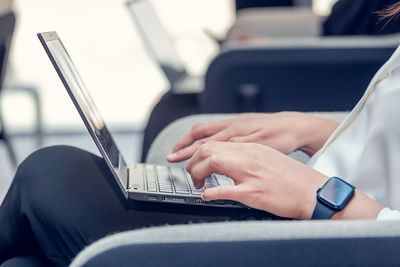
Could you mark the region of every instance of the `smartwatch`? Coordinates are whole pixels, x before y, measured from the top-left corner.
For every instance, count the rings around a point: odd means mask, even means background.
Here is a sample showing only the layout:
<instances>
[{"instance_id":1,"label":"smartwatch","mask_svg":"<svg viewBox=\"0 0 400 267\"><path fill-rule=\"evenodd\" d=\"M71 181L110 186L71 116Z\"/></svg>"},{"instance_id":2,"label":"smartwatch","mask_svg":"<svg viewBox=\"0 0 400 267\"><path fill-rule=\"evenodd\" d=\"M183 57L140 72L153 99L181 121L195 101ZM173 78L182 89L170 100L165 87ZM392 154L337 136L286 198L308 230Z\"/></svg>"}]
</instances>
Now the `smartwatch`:
<instances>
[{"instance_id":1,"label":"smartwatch","mask_svg":"<svg viewBox=\"0 0 400 267\"><path fill-rule=\"evenodd\" d=\"M332 177L320 188L317 191L317 200L316 205L311 218L312 220L317 219L329 219L337 212L343 209L353 196L356 188L352 185L337 177Z\"/></svg>"}]
</instances>

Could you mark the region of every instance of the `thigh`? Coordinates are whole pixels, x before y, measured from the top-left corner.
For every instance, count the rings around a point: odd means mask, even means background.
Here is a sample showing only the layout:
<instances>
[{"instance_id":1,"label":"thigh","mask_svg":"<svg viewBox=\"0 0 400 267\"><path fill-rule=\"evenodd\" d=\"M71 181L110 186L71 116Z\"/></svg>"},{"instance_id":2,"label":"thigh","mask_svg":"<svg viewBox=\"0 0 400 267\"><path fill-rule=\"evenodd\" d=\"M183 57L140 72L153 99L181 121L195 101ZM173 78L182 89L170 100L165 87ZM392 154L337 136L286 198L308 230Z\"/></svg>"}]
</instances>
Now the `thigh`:
<instances>
[{"instance_id":1,"label":"thigh","mask_svg":"<svg viewBox=\"0 0 400 267\"><path fill-rule=\"evenodd\" d=\"M22 267L26 266L33 267L42 267L51 266L51 263L45 258L41 256L22 256L18 257L12 258L0 265L0 267Z\"/></svg>"},{"instance_id":2,"label":"thigh","mask_svg":"<svg viewBox=\"0 0 400 267\"><path fill-rule=\"evenodd\" d=\"M45 256L53 262L61 265L67 263L83 248L93 242L107 235L117 232L145 227L169 224L179 224L193 222L204 222L240 219L247 214L236 210L228 210L185 207L175 205L134 202L126 202L119 188L103 159L85 151L75 148L63 146L57 146L40 150L27 158L18 170L10 190L1 208L0 221L9 232L31 232L38 245Z\"/></svg>"}]
</instances>

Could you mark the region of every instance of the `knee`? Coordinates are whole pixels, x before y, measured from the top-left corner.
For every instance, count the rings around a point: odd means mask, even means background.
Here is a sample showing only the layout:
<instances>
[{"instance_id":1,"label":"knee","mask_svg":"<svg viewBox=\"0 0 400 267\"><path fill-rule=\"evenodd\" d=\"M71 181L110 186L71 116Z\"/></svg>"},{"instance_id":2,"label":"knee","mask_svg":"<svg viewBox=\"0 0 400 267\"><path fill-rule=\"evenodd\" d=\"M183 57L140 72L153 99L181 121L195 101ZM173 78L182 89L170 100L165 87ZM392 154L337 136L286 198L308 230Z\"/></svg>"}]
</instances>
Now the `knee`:
<instances>
[{"instance_id":1,"label":"knee","mask_svg":"<svg viewBox=\"0 0 400 267\"><path fill-rule=\"evenodd\" d=\"M22 206L26 208L25 213L39 215L43 217L50 216L60 217L60 207L64 208L72 203L77 207L77 203L88 196L95 183L109 173L108 169L103 159L89 152L77 148L66 146L55 146L38 150L25 159L18 169L14 179L14 190L21 200Z\"/></svg>"},{"instance_id":2,"label":"knee","mask_svg":"<svg viewBox=\"0 0 400 267\"><path fill-rule=\"evenodd\" d=\"M25 188L30 192L37 190L41 190L57 185L62 187L67 181L70 184L77 180L73 178L92 168L102 163L102 159L91 153L74 147L66 146L53 146L38 150L26 158L20 165L17 170L14 180L20 188L25 189ZM80 178L85 177L84 175L79 175Z\"/></svg>"}]
</instances>

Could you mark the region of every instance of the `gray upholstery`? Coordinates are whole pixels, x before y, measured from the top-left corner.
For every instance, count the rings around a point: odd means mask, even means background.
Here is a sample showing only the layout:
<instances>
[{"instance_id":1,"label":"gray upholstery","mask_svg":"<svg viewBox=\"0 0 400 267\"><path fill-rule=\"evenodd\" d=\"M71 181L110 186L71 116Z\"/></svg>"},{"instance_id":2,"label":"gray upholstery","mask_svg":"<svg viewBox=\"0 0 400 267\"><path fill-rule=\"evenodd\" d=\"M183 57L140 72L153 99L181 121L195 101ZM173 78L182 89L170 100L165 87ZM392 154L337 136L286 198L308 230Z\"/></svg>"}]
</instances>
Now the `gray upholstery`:
<instances>
[{"instance_id":1,"label":"gray upholstery","mask_svg":"<svg viewBox=\"0 0 400 267\"><path fill-rule=\"evenodd\" d=\"M233 222L201 224L158 227L126 232L113 235L96 242L85 249L76 257L71 266L82 266L90 259L103 252L121 246L133 244L185 243L202 242L208 242L270 240L319 239L328 238L377 237L400 237L400 231L399 222L393 221L382 222L370 221L286 221L282 222L276 221L268 221L266 222Z\"/></svg>"},{"instance_id":2,"label":"gray upholstery","mask_svg":"<svg viewBox=\"0 0 400 267\"><path fill-rule=\"evenodd\" d=\"M205 80L205 88L200 97L200 109L202 113L274 112L285 110L308 111L344 111L352 109L360 98L377 70L388 60L400 43L400 34L395 34L382 37L302 37L267 38L238 42L227 42L221 51L213 60L208 67Z\"/></svg>"}]
</instances>

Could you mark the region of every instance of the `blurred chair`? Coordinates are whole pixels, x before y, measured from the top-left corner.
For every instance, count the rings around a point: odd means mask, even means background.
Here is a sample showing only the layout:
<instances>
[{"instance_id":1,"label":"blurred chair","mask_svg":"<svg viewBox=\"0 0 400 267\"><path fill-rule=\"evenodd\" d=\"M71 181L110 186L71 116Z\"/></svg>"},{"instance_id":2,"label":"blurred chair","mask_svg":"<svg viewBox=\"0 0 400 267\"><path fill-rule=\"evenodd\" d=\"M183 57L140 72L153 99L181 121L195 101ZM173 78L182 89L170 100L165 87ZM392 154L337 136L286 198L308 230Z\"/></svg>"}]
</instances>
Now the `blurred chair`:
<instances>
[{"instance_id":1,"label":"blurred chair","mask_svg":"<svg viewBox=\"0 0 400 267\"><path fill-rule=\"evenodd\" d=\"M202 91L204 87L204 76L194 76L189 74L179 56L174 46L173 42L167 33L158 17L157 13L149 0L129 0L125 3L130 13L143 42L144 47L148 51L149 55L156 63L170 83L170 89L173 94L183 94L198 93Z\"/></svg>"},{"instance_id":2,"label":"blurred chair","mask_svg":"<svg viewBox=\"0 0 400 267\"><path fill-rule=\"evenodd\" d=\"M2 91L7 90L11 92L20 92L28 94L32 99L34 103L36 124L35 127L35 134L37 138L37 143L40 148L43 143L43 137L42 116L40 96L37 89L33 86L19 83L14 81L5 83L4 80L8 64L8 57L15 26L16 18L14 13L11 12L0 17L0 101L1 97ZM17 165L17 159L16 154L7 135L7 131L5 129L4 121L2 115L2 110L0 106L0 139L4 140L12 164L16 167Z\"/></svg>"},{"instance_id":3,"label":"blurred chair","mask_svg":"<svg viewBox=\"0 0 400 267\"><path fill-rule=\"evenodd\" d=\"M355 221L328 220L314 221L294 221L230 222L155 227L119 233L105 237L85 248L72 262L71 267L81 267L114 266L117 261L120 267L139 266L153 267L164 266L184 267L189 266L203 267L214 266L334 266L400 266L398 251L400 244L399 221L386 221L378 222L373 220Z\"/></svg>"},{"instance_id":4,"label":"blurred chair","mask_svg":"<svg viewBox=\"0 0 400 267\"><path fill-rule=\"evenodd\" d=\"M181 61L172 41L168 35L159 19L156 11L149 0L128 0L126 3L127 8L130 13L143 42L145 48L151 57L162 71L170 83L170 90L163 95L155 105L151 113L144 131L144 138L142 154L145 155L150 144L147 140L153 140L162 128L178 118L188 115L198 113L198 95L204 90L204 76L194 76L189 74L185 67L183 62Z\"/></svg>"},{"instance_id":5,"label":"blurred chair","mask_svg":"<svg viewBox=\"0 0 400 267\"><path fill-rule=\"evenodd\" d=\"M8 58L11 42L15 26L15 21L16 21L14 13L11 12L0 17L0 95L3 88L3 84ZM16 167L17 163L16 155L8 138L7 139L6 131L4 125L4 121L2 117L1 107L0 109L0 138L4 141L12 163Z\"/></svg>"},{"instance_id":6,"label":"blurred chair","mask_svg":"<svg viewBox=\"0 0 400 267\"><path fill-rule=\"evenodd\" d=\"M278 38L266 40L254 40L250 42L231 42L223 46L222 50L213 60L209 66L206 75L204 92L196 96L191 94L183 103L175 102L167 93L153 110L145 131L142 149L142 162L144 162L151 144L161 130L171 122L186 115L204 113L274 112L286 110L309 111L347 111L352 109L362 95L376 71L384 64L400 43L400 35L389 35L384 37L368 37L338 38L326 37L292 38Z\"/></svg>"},{"instance_id":7,"label":"blurred chair","mask_svg":"<svg viewBox=\"0 0 400 267\"><path fill-rule=\"evenodd\" d=\"M310 111L342 111L351 110L359 100L376 71L386 62L400 43L400 34L395 34L382 37L363 37L341 38L326 37L312 38L283 38L254 42L230 42L212 62L207 70L205 90L201 96L200 109L201 113L258 112L275 112L285 110Z\"/></svg>"},{"instance_id":8,"label":"blurred chair","mask_svg":"<svg viewBox=\"0 0 400 267\"><path fill-rule=\"evenodd\" d=\"M236 9L237 11L248 8L265 7L287 6L311 6L312 4L312 0L237 0L235 1Z\"/></svg>"},{"instance_id":9,"label":"blurred chair","mask_svg":"<svg viewBox=\"0 0 400 267\"><path fill-rule=\"evenodd\" d=\"M236 40L236 41L255 38L295 37L316 36L320 35L329 36L358 35L378 35L391 34L400 32L400 24L394 21L386 25L380 20L380 16L376 11L382 10L397 2L397 0L361 0L357 1L349 0L343 0L337 1L328 17L320 16L314 13L308 0L303 1L299 0L292 7L255 7L245 8L238 11L235 22L227 33L225 41Z\"/></svg>"},{"instance_id":10,"label":"blurred chair","mask_svg":"<svg viewBox=\"0 0 400 267\"><path fill-rule=\"evenodd\" d=\"M239 11L237 15L234 23L227 33L224 43L229 43L229 41L241 41L251 39L258 39L263 38L268 39L282 37L307 37L321 35L322 31L322 23L325 18L314 13L310 7L300 6L296 7L249 8L247 8Z\"/></svg>"},{"instance_id":11,"label":"blurred chair","mask_svg":"<svg viewBox=\"0 0 400 267\"><path fill-rule=\"evenodd\" d=\"M291 6L295 3L294 2L293 0L237 0L235 1L236 11L247 8L263 7L280 6Z\"/></svg>"}]
</instances>

